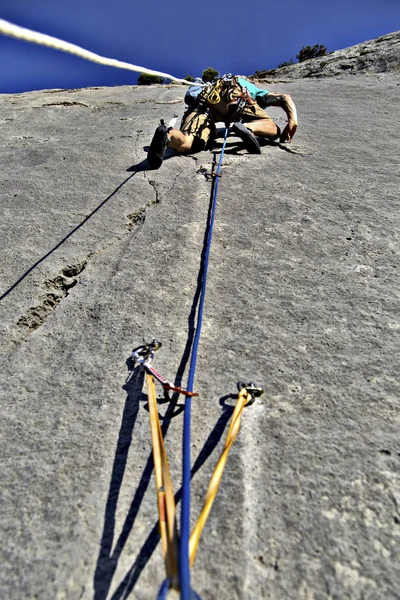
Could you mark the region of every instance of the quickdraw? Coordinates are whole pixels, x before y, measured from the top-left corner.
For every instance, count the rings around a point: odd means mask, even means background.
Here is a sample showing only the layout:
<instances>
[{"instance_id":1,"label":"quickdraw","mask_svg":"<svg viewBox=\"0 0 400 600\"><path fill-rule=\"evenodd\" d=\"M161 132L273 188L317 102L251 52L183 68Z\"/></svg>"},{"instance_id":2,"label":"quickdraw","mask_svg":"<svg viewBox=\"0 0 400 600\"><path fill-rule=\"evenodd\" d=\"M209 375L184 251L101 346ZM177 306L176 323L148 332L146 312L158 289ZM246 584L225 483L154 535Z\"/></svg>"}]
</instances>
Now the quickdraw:
<instances>
[{"instance_id":1,"label":"quickdraw","mask_svg":"<svg viewBox=\"0 0 400 600\"><path fill-rule=\"evenodd\" d=\"M161 384L165 391L172 391L190 397L198 396L199 394L196 392L189 391L173 384L165 378L151 365L154 358L154 354L158 349L162 347L162 343L153 338L153 341L142 345L133 350L131 356L135 365L143 365L144 368L153 375L156 380Z\"/></svg>"},{"instance_id":2,"label":"quickdraw","mask_svg":"<svg viewBox=\"0 0 400 600\"><path fill-rule=\"evenodd\" d=\"M230 449L236 438L239 432L242 413L245 407L253 404L255 399L263 394L263 389L251 382L247 384L243 382L238 382L237 386L239 391L238 396L238 400L235 406L232 416L224 447L222 451L211 478L205 498L202 510L190 536L189 547L189 552L190 566L192 567L194 562L201 534L203 530L219 487Z\"/></svg>"}]
</instances>

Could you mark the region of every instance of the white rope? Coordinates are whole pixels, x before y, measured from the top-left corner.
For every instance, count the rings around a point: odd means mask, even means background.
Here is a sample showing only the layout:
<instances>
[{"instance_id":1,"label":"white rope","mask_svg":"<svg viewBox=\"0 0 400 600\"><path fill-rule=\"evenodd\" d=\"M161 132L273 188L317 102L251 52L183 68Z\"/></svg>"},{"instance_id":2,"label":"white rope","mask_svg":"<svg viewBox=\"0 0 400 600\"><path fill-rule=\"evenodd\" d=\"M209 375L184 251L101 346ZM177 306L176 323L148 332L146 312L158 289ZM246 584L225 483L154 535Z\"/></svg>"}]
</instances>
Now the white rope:
<instances>
[{"instance_id":1,"label":"white rope","mask_svg":"<svg viewBox=\"0 0 400 600\"><path fill-rule=\"evenodd\" d=\"M103 57L76 45L45 34L42 34L29 29L18 26L0 18L0 34L6 35L12 37L37 44L46 46L69 53L99 64L128 70L143 73L160 76L174 81L191 85L189 81L177 78L169 74L134 65L114 59Z\"/></svg>"}]
</instances>

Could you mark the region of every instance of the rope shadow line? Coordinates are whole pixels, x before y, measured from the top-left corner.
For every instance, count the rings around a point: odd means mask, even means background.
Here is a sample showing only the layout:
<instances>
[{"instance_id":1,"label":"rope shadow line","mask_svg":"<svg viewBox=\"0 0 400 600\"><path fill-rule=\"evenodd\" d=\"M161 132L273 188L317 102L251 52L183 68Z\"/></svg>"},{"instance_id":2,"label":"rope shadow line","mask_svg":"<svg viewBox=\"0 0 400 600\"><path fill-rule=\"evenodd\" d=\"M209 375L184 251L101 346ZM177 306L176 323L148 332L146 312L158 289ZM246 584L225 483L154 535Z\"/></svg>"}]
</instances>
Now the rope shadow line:
<instances>
[{"instance_id":1,"label":"rope shadow line","mask_svg":"<svg viewBox=\"0 0 400 600\"><path fill-rule=\"evenodd\" d=\"M103 530L94 578L94 589L98 589L98 582L104 579L104 560L109 558L111 554L115 528L115 520L119 495L126 468L128 454L132 439L133 432L139 409L140 400L146 397L142 392L144 373L139 373L136 377L135 373L129 378L124 386L127 392L127 396L124 407L117 443L105 511Z\"/></svg>"},{"instance_id":2,"label":"rope shadow line","mask_svg":"<svg viewBox=\"0 0 400 600\"><path fill-rule=\"evenodd\" d=\"M117 193L136 173L136 170L124 180L120 185L75 227L59 242L43 256L38 260L13 284L0 296L0 301L9 295L29 274L53 253L73 235Z\"/></svg>"},{"instance_id":3,"label":"rope shadow line","mask_svg":"<svg viewBox=\"0 0 400 600\"><path fill-rule=\"evenodd\" d=\"M119 559L131 532L152 476L154 466L152 451L148 457L120 533L112 551L112 547L114 536L116 511L119 494L123 479L123 471L119 475L113 472L109 490L109 500L106 505L105 520L102 539L94 577L94 600L106 600ZM171 400L164 417L162 427L163 435L166 436L169 426L174 415L177 402ZM140 392L135 401L137 409L134 421L131 426L122 422L120 432L130 427L132 433L139 406L140 399L147 400L147 395L142 393L140 388ZM117 454L121 445L119 439L117 444L116 457L113 465L117 465ZM125 448L125 461L127 457L132 437L130 437L129 444ZM143 385L144 372L141 371L140 386ZM113 489L111 485L117 481L118 489ZM127 411L124 410L123 419L128 416Z\"/></svg>"}]
</instances>

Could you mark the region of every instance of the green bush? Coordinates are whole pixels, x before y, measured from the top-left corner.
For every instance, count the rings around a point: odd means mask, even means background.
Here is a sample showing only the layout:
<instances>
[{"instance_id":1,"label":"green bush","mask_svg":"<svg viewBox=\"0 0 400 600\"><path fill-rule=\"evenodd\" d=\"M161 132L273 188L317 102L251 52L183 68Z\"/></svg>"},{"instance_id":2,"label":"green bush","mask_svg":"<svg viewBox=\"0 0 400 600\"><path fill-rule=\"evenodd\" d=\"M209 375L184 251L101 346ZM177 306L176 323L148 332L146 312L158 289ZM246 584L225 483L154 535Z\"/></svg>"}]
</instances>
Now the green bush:
<instances>
[{"instance_id":1,"label":"green bush","mask_svg":"<svg viewBox=\"0 0 400 600\"><path fill-rule=\"evenodd\" d=\"M281 68L293 65L295 60L291 59L288 61L283 62L279 64L278 63L278 68Z\"/></svg>"},{"instance_id":2,"label":"green bush","mask_svg":"<svg viewBox=\"0 0 400 600\"><path fill-rule=\"evenodd\" d=\"M327 51L326 46L317 44L313 46L303 46L302 48L296 56L300 63L301 62L314 58L317 58L326 55Z\"/></svg>"},{"instance_id":3,"label":"green bush","mask_svg":"<svg viewBox=\"0 0 400 600\"><path fill-rule=\"evenodd\" d=\"M210 67L206 69L205 69L202 74L202 78L204 82L211 82L219 76L219 71L216 70Z\"/></svg>"},{"instance_id":4,"label":"green bush","mask_svg":"<svg viewBox=\"0 0 400 600\"><path fill-rule=\"evenodd\" d=\"M195 78L189 74L185 76L184 79L188 81L193 82L195 81Z\"/></svg>"},{"instance_id":5,"label":"green bush","mask_svg":"<svg viewBox=\"0 0 400 600\"><path fill-rule=\"evenodd\" d=\"M161 84L165 81L164 80L163 78L158 76L146 73L141 73L138 78L138 85L146 85Z\"/></svg>"}]
</instances>

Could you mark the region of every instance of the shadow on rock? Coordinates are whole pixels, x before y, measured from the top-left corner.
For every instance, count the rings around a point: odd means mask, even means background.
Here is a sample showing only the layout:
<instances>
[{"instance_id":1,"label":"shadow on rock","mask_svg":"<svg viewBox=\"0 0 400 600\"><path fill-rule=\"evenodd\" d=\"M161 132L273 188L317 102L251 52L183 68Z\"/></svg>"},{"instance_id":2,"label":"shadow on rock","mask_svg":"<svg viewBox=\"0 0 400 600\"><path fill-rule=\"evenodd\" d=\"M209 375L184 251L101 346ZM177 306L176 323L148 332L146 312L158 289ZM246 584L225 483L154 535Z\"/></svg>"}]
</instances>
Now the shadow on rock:
<instances>
[{"instance_id":1,"label":"shadow on rock","mask_svg":"<svg viewBox=\"0 0 400 600\"><path fill-rule=\"evenodd\" d=\"M264 138L257 138L261 147L268 146L274 146L292 154L302 155L300 152L293 150L286 144L274 141L267 140ZM237 155L243 152L244 150L247 155L249 153L245 151L245 145L240 141L232 141L226 143L226 147L225 154L232 154ZM217 129L217 137L209 142L208 150L213 151L222 151L223 141L218 139L224 136L224 129ZM127 168L126 171L135 173L154 170L148 164L147 159L145 159L140 162ZM167 148L166 153L164 157L164 161L178 155L173 149ZM147 154L149 147L144 145L143 149ZM191 156L190 152L189 154L181 154L181 156Z\"/></svg>"},{"instance_id":2,"label":"shadow on rock","mask_svg":"<svg viewBox=\"0 0 400 600\"><path fill-rule=\"evenodd\" d=\"M151 478L154 466L152 452L148 457L121 531L113 549L117 505L124 474L134 426L141 401L147 401L147 395L142 393L144 373L141 369L134 369L130 358L127 362L128 369L132 371L131 375L124 386L127 395L115 455L113 468L105 513L102 539L94 577L94 600L103 600L107 597L118 562L132 529ZM176 411L178 395L171 399L163 420L162 429L165 438L170 423L173 417L181 411ZM146 556L146 561L140 560L141 567L140 572L150 557L158 542L158 528L153 528L151 541L154 545L150 551L150 546L146 546L146 551L140 551Z\"/></svg>"},{"instance_id":3,"label":"shadow on rock","mask_svg":"<svg viewBox=\"0 0 400 600\"><path fill-rule=\"evenodd\" d=\"M261 147L267 147L273 146L292 154L303 156L303 154L297 151L292 149L290 146L290 144L277 141L274 141L268 140L264 138L257 138Z\"/></svg>"},{"instance_id":4,"label":"shadow on rock","mask_svg":"<svg viewBox=\"0 0 400 600\"><path fill-rule=\"evenodd\" d=\"M114 550L112 551L115 529L116 512L120 490L125 472L128 454L134 428L139 408L140 401L148 398L142 392L144 373L137 370L132 373L124 386L127 393L117 444L105 512L103 531L94 579L95 599L106 598L111 581L117 565L119 556L123 546L122 540L126 539L133 524L125 523L120 537Z\"/></svg>"},{"instance_id":5,"label":"shadow on rock","mask_svg":"<svg viewBox=\"0 0 400 600\"><path fill-rule=\"evenodd\" d=\"M134 173L128 177L106 198L90 213L77 225L60 241L56 245L37 261L13 284L0 296L0 301L2 300L22 282L31 272L54 252L74 234L116 194L134 175Z\"/></svg>"},{"instance_id":6,"label":"shadow on rock","mask_svg":"<svg viewBox=\"0 0 400 600\"><path fill-rule=\"evenodd\" d=\"M140 162L127 168L126 171L135 173L138 172L157 170L150 167L146 158ZM167 148L164 158L164 162L165 161L177 155L177 154L172 148ZM150 147L146 146L142 149L147 153L149 149Z\"/></svg>"},{"instance_id":7,"label":"shadow on rock","mask_svg":"<svg viewBox=\"0 0 400 600\"><path fill-rule=\"evenodd\" d=\"M244 149L244 144L240 141L227 141L225 148L225 154L238 154L239 151ZM210 150L214 152L221 152L223 146L223 142L216 139L210 145Z\"/></svg>"}]
</instances>

